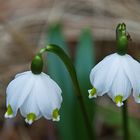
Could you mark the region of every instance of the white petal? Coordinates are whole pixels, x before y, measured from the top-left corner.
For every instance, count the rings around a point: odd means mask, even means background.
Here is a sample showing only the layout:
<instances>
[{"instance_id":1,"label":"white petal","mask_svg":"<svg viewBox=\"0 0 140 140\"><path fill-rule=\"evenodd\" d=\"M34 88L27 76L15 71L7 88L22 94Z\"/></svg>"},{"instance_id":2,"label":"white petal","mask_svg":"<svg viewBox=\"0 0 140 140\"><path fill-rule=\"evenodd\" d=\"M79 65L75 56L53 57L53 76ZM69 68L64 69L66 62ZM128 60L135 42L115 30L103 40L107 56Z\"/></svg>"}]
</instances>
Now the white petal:
<instances>
[{"instance_id":1,"label":"white petal","mask_svg":"<svg viewBox=\"0 0 140 140\"><path fill-rule=\"evenodd\" d=\"M139 102L140 98L139 100L140 90L140 63L135 60L130 56L129 55L125 55L125 58L123 62L123 64L124 62L123 67L131 83L133 90L133 95L135 99L135 101L139 103L140 101Z\"/></svg>"},{"instance_id":2,"label":"white petal","mask_svg":"<svg viewBox=\"0 0 140 140\"><path fill-rule=\"evenodd\" d=\"M91 78L90 79L92 84L92 77L94 77L94 75L100 68L101 70L103 66L108 65L108 62L111 62L113 57L114 59L116 57L116 53L112 54L107 56L94 67L94 69L92 69L91 73L92 71L91 76Z\"/></svg>"},{"instance_id":3,"label":"white petal","mask_svg":"<svg viewBox=\"0 0 140 140\"><path fill-rule=\"evenodd\" d=\"M115 54L110 55L106 57L99 63L93 68L90 74L90 80L92 84L96 89L97 90L97 94L98 96L102 96L104 94L108 92L117 73L117 71L119 67L118 64L119 66L119 61L120 61L118 57L118 54L115 53Z\"/></svg>"},{"instance_id":4,"label":"white petal","mask_svg":"<svg viewBox=\"0 0 140 140\"><path fill-rule=\"evenodd\" d=\"M140 103L140 97L138 96L134 96L135 101L136 103Z\"/></svg>"},{"instance_id":5,"label":"white petal","mask_svg":"<svg viewBox=\"0 0 140 140\"><path fill-rule=\"evenodd\" d=\"M31 90L33 86L34 81L32 75L33 74L25 74L27 75L22 75L18 77L11 81L7 88L6 92L7 94L7 107L10 104L12 108L14 115L15 116L19 107L23 104L24 101L27 97Z\"/></svg>"},{"instance_id":6,"label":"white petal","mask_svg":"<svg viewBox=\"0 0 140 140\"><path fill-rule=\"evenodd\" d=\"M42 74L40 78L41 79L38 79L37 83L38 83L35 90L36 90L37 94L36 93L37 97L37 102L40 110L43 116L48 119L52 119L52 114L54 109L56 108L60 109L62 101L61 90L57 84L51 79L47 76L43 74Z\"/></svg>"},{"instance_id":7,"label":"white petal","mask_svg":"<svg viewBox=\"0 0 140 140\"><path fill-rule=\"evenodd\" d=\"M33 73L30 71L26 71L18 74L16 74L15 78L17 78L17 77L29 74Z\"/></svg>"},{"instance_id":8,"label":"white petal","mask_svg":"<svg viewBox=\"0 0 140 140\"><path fill-rule=\"evenodd\" d=\"M28 114L33 113L35 114L37 118L36 119L36 120L40 118L41 117L41 113L38 107L36 97L36 92L34 92L34 89L36 85L36 83L35 81L33 88L30 92L30 93L20 108L20 113L21 111L22 116L27 117ZM35 78L34 80L39 80Z\"/></svg>"},{"instance_id":9,"label":"white petal","mask_svg":"<svg viewBox=\"0 0 140 140\"><path fill-rule=\"evenodd\" d=\"M125 100L130 96L132 87L130 82L128 78L124 72L123 68L121 66L123 65L120 63L119 67L120 65L120 67L114 80L112 84L111 89L108 94L112 99L113 101L115 97L119 95L121 95L123 97L122 100L123 101ZM118 104L118 106L122 105L123 104Z\"/></svg>"}]
</instances>

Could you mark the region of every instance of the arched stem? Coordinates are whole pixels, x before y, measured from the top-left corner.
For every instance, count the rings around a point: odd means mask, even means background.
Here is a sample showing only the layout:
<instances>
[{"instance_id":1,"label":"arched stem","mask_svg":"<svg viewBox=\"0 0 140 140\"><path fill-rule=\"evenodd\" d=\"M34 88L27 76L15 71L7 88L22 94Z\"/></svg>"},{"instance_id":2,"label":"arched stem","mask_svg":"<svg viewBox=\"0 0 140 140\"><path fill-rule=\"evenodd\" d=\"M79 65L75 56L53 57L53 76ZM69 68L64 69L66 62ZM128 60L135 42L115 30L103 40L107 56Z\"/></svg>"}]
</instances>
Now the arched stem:
<instances>
[{"instance_id":1,"label":"arched stem","mask_svg":"<svg viewBox=\"0 0 140 140\"><path fill-rule=\"evenodd\" d=\"M83 115L86 127L87 127L88 134L90 139L93 140L94 140L94 137L92 129L92 125L89 120L88 113L87 113L83 98L81 93L80 88L78 81L76 72L73 64L71 60L65 52L58 46L53 44L50 44L45 47L46 48L41 49L39 53L42 55L43 53L47 51L50 52L54 53L55 54L60 57L60 58L64 63L69 73L73 83L73 85L75 89L76 96L79 101L80 105Z\"/></svg>"}]
</instances>

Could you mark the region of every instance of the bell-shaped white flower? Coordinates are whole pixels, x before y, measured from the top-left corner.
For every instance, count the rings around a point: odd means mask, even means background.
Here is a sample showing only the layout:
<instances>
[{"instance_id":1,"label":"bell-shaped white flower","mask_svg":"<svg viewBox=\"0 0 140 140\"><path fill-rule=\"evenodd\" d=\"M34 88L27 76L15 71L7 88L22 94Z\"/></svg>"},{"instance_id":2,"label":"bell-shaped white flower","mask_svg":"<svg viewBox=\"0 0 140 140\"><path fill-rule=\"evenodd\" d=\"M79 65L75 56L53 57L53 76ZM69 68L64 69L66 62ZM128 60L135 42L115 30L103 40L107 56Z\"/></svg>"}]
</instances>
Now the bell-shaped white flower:
<instances>
[{"instance_id":1,"label":"bell-shaped white flower","mask_svg":"<svg viewBox=\"0 0 140 140\"><path fill-rule=\"evenodd\" d=\"M93 87L93 88L88 91L89 93L89 98L93 98L98 96L102 96L106 93L109 95L116 104L119 107L123 105L123 101L127 99L130 95L132 91L133 93L133 95L136 102L140 103L140 63L133 59L130 55L126 54L124 55L120 55L116 53L115 53L106 57L91 70L90 76L90 80Z\"/></svg>"},{"instance_id":2,"label":"bell-shaped white flower","mask_svg":"<svg viewBox=\"0 0 140 140\"><path fill-rule=\"evenodd\" d=\"M32 124L32 122L38 119L43 116L47 119L51 119L54 121L59 121L60 117L58 113L59 110L61 106L62 101L61 90L59 86L46 74L42 72L39 74L34 74L30 71L27 71L16 75L14 80L11 81L7 88L6 94L7 94L6 104L7 106L7 112L5 113L5 117L7 118L11 118L16 116L18 109L19 109L23 117L25 117L25 121L29 124Z\"/></svg>"}]
</instances>

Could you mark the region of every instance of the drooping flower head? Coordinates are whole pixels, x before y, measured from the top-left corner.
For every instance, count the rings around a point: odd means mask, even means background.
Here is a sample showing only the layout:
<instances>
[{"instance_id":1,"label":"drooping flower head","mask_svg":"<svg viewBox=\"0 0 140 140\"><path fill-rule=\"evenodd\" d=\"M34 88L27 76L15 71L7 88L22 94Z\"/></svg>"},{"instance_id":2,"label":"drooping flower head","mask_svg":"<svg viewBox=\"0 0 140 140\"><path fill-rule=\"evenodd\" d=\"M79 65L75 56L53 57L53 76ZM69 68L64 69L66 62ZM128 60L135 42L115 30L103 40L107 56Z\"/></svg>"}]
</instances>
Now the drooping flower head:
<instances>
[{"instance_id":1,"label":"drooping flower head","mask_svg":"<svg viewBox=\"0 0 140 140\"><path fill-rule=\"evenodd\" d=\"M88 91L89 93L89 98L93 98L98 96L102 96L107 93L112 99L116 104L119 107L123 105L123 101L125 101L130 95L132 92L136 102L140 103L140 63L133 59L130 55L126 54L127 51L128 41L126 30L126 25L123 23L118 25L116 31L117 49L117 53L112 54L106 57L94 67L91 71L90 76L90 80L93 87L93 88Z\"/></svg>"},{"instance_id":2,"label":"drooping flower head","mask_svg":"<svg viewBox=\"0 0 140 140\"><path fill-rule=\"evenodd\" d=\"M19 109L23 117L25 117L25 121L29 124L43 116L47 119L51 119L54 121L60 121L59 110L61 106L62 100L61 92L62 92L60 88L55 81L54 81L46 74L42 72L43 65L43 61L41 55L37 54L33 60L31 66L31 71L24 72L16 75L14 80L11 81L8 86L6 92L7 96L6 101L7 110L5 114L6 119L7 118L11 118L16 116L18 109Z\"/></svg>"}]
</instances>

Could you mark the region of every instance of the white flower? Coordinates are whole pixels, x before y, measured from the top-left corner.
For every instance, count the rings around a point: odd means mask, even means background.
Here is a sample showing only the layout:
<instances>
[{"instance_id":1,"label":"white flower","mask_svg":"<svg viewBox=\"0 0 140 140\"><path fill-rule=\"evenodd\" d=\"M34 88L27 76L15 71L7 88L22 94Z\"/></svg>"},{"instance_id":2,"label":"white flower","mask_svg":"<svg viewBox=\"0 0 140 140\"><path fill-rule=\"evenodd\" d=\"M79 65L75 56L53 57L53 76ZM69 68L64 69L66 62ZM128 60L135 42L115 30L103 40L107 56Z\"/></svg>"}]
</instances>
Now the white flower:
<instances>
[{"instance_id":1,"label":"white flower","mask_svg":"<svg viewBox=\"0 0 140 140\"><path fill-rule=\"evenodd\" d=\"M129 55L128 54L122 55L120 55L116 53L115 53L106 57L91 70L90 76L90 80L93 87L93 89L91 89L87 92L89 92L89 98L92 98L98 96L102 96L106 93L109 95L116 104L119 107L123 105L123 101L127 99L130 95L132 91L134 98L137 103L140 103L140 64Z\"/></svg>"},{"instance_id":2,"label":"white flower","mask_svg":"<svg viewBox=\"0 0 140 140\"><path fill-rule=\"evenodd\" d=\"M20 109L21 115L25 117L25 121L29 124L32 124L33 121L38 119L43 116L47 119L51 119L54 121L59 121L60 117L58 113L59 110L61 106L62 101L61 90L57 84L46 74L42 72L39 74L34 74L30 71L27 71L16 75L14 80L11 81L7 88L7 92L6 90L7 96L6 102L7 108L7 112L5 113L5 117L7 118L11 118L16 116L18 109Z\"/></svg>"}]
</instances>

